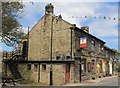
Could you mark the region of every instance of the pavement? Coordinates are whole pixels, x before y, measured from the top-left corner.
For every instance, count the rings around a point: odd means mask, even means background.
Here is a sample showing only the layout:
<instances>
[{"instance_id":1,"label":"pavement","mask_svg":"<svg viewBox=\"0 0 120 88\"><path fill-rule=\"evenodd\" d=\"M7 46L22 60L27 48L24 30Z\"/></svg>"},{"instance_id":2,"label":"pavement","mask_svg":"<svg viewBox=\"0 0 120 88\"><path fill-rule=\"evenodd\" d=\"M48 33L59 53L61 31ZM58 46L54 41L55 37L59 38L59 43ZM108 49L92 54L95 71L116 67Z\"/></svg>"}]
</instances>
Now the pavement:
<instances>
[{"instance_id":1,"label":"pavement","mask_svg":"<svg viewBox=\"0 0 120 88\"><path fill-rule=\"evenodd\" d=\"M94 79L96 80L86 80L81 82L83 83L74 83L65 85L61 85L65 87L68 86L118 86L118 77L120 80L120 76L119 78L116 74L116 76L105 77ZM10 84L6 84L6 86L13 86L11 83ZM21 85L16 83L16 86L23 86L25 85ZM119 82L119 84L120 84L120 83Z\"/></svg>"},{"instance_id":2,"label":"pavement","mask_svg":"<svg viewBox=\"0 0 120 88\"><path fill-rule=\"evenodd\" d=\"M109 76L111 77L106 77L98 78L94 80L87 80L81 82L83 83L76 83L64 85L65 86L118 86L118 76Z\"/></svg>"}]
</instances>

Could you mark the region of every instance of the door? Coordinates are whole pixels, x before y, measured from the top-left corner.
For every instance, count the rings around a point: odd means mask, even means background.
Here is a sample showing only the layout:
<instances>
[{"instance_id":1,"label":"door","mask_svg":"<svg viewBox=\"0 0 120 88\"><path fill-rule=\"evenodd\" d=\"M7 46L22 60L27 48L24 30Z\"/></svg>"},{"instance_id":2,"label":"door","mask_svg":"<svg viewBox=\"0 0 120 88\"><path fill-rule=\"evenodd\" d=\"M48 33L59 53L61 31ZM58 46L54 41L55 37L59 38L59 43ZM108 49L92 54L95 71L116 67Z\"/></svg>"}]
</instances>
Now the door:
<instances>
[{"instance_id":1,"label":"door","mask_svg":"<svg viewBox=\"0 0 120 88\"><path fill-rule=\"evenodd\" d=\"M112 64L113 63L109 62L109 72L111 76L112 74Z\"/></svg>"},{"instance_id":2,"label":"door","mask_svg":"<svg viewBox=\"0 0 120 88\"><path fill-rule=\"evenodd\" d=\"M70 64L66 64L66 84L69 83L70 83Z\"/></svg>"},{"instance_id":3,"label":"door","mask_svg":"<svg viewBox=\"0 0 120 88\"><path fill-rule=\"evenodd\" d=\"M92 63L88 62L88 72L92 71L91 70L91 64Z\"/></svg>"}]
</instances>

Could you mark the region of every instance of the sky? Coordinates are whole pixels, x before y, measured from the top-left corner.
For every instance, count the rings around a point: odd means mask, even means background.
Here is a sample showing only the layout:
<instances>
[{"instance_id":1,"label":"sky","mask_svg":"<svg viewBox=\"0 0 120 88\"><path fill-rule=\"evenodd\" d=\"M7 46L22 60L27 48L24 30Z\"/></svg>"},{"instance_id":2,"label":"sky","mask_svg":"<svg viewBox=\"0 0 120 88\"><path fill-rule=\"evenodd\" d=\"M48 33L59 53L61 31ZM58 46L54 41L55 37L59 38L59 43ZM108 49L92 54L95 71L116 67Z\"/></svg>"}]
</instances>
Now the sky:
<instances>
[{"instance_id":1,"label":"sky","mask_svg":"<svg viewBox=\"0 0 120 88\"><path fill-rule=\"evenodd\" d=\"M96 2L93 0L87 0L86 2L80 1L82 2L76 1L74 1L70 0L68 3L68 0L64 1L65 0L59 0L59 2L55 0L49 0L49 2L47 1L41 0L36 2L36 1L31 0L34 4L30 3L30 0L29 1L27 0L23 0L23 4L25 5L24 12L21 14L22 18L17 20L22 24L23 28L21 30L27 33L28 29L28 27L30 27L30 31L34 25L43 17L45 13L44 11L47 4L52 3L54 6L54 13L56 16L61 14L63 19L69 22L70 23L75 24L80 28L83 26L89 26L90 34L91 34L106 42L106 45L111 48L117 49L118 51L118 1L116 0L113 1L115 2L108 0L105 1L107 2L99 1L99 0ZM14 48L10 47L8 47L5 45L1 43L0 44L3 47L0 47L0 51L5 50L10 51ZM107 19L103 19L104 15L106 18ZM89 18L89 16L92 16L93 18ZM108 19L109 16L112 19ZM113 20L114 17L117 20ZM97 18L95 20L94 16L95 17ZM100 20L99 17L102 17ZM87 16L87 18L84 17ZM72 18L73 17L75 18ZM83 18L80 18L81 17Z\"/></svg>"}]
</instances>

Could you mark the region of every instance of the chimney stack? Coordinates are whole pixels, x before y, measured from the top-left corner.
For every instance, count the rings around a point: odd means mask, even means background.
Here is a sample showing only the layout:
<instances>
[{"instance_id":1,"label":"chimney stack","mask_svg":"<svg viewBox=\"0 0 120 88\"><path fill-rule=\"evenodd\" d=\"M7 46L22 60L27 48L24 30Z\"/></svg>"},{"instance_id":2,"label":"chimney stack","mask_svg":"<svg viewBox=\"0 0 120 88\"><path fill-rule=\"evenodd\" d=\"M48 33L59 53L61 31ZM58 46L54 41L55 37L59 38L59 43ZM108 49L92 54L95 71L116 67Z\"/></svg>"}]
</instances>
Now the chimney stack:
<instances>
[{"instance_id":1,"label":"chimney stack","mask_svg":"<svg viewBox=\"0 0 120 88\"><path fill-rule=\"evenodd\" d=\"M82 30L86 32L89 33L89 27L88 26L85 26L81 27L81 31Z\"/></svg>"},{"instance_id":2,"label":"chimney stack","mask_svg":"<svg viewBox=\"0 0 120 88\"><path fill-rule=\"evenodd\" d=\"M52 13L53 15L54 11L54 6L50 3L49 5L48 3L45 7L45 14L49 14Z\"/></svg>"}]
</instances>

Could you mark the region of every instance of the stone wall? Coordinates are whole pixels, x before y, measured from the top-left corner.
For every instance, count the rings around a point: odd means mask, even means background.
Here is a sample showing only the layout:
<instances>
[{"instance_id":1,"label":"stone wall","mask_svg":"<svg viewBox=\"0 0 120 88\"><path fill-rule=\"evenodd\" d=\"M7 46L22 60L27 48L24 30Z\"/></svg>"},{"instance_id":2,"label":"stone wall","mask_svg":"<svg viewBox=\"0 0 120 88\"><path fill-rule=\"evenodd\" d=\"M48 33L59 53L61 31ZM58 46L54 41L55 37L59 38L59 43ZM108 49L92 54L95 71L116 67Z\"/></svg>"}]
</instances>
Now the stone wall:
<instances>
[{"instance_id":1,"label":"stone wall","mask_svg":"<svg viewBox=\"0 0 120 88\"><path fill-rule=\"evenodd\" d=\"M18 68L20 73L22 74L20 75L24 78L22 79L30 80L36 82L38 82L38 77L40 77L40 78L39 82L42 83L48 84L49 86L50 82L50 64L48 64L44 63L40 64L40 74L38 74L39 72L39 68L38 66L36 70L34 67L34 64L33 64L27 63L29 64L18 64ZM52 65L53 69L52 71L52 75L53 85L61 85L65 84L66 74L66 64L58 64L60 63L56 64L55 63L53 64ZM71 64L70 69L70 83L74 83L74 66L75 65ZM26 66L31 65L31 70L28 70L28 67ZM46 65L46 70L43 69L42 65ZM37 64L36 62L35 64Z\"/></svg>"},{"instance_id":2,"label":"stone wall","mask_svg":"<svg viewBox=\"0 0 120 88\"><path fill-rule=\"evenodd\" d=\"M30 63L26 64L18 64L18 66L19 72L20 72L23 79L32 81L37 82L38 82L38 71L35 71L34 68L34 64L29 64ZM28 64L30 65L31 65L31 70L28 70L28 66L27 68Z\"/></svg>"},{"instance_id":3,"label":"stone wall","mask_svg":"<svg viewBox=\"0 0 120 88\"><path fill-rule=\"evenodd\" d=\"M60 85L65 84L65 72L66 68L65 70L65 64L53 64L53 84L56 85Z\"/></svg>"},{"instance_id":4,"label":"stone wall","mask_svg":"<svg viewBox=\"0 0 120 88\"><path fill-rule=\"evenodd\" d=\"M44 62L44 65L46 65L46 70L43 70L42 65L41 63L40 65L40 81L41 83L50 84L50 64L46 64Z\"/></svg>"},{"instance_id":5,"label":"stone wall","mask_svg":"<svg viewBox=\"0 0 120 88\"><path fill-rule=\"evenodd\" d=\"M49 16L44 16L33 28L30 32L29 35L29 43L28 52L29 60L42 60L49 59L50 55L50 36L51 22L51 17Z\"/></svg>"},{"instance_id":6,"label":"stone wall","mask_svg":"<svg viewBox=\"0 0 120 88\"><path fill-rule=\"evenodd\" d=\"M55 60L56 60L56 53L60 53L61 55L60 59L65 59L65 54L67 53L71 53L71 32L70 27L74 26L73 25L65 21L58 17L54 18L53 23L52 25L52 16L46 15L33 27L33 28L29 33L29 37L28 54L28 59L31 60L50 60L51 46L51 28L52 30L53 37L52 40L52 59ZM53 64L53 84L56 85L60 85L65 84L66 68L66 64ZM21 76L22 74L23 78L32 80L36 82L38 82L38 77L39 70L35 71L34 68L34 64L31 64L31 70L27 70L27 65L29 64L19 64L19 71L21 71ZM41 63L40 65L40 82L48 84L50 83L50 64L46 64L46 70L43 70L42 65ZM74 66L75 65L71 64L70 73L70 82L73 83L74 81ZM74 30L72 35L73 36L74 34ZM73 37L72 37L73 39L75 38ZM73 50L74 52L74 47ZM45 64L44 62L43 64ZM23 69L25 70L22 70Z\"/></svg>"},{"instance_id":7,"label":"stone wall","mask_svg":"<svg viewBox=\"0 0 120 88\"><path fill-rule=\"evenodd\" d=\"M74 83L75 79L74 73L75 74L74 68L75 70L74 64L71 64L70 67L70 83Z\"/></svg>"},{"instance_id":8,"label":"stone wall","mask_svg":"<svg viewBox=\"0 0 120 88\"><path fill-rule=\"evenodd\" d=\"M75 30L75 41L76 39L75 43L75 47L77 53L79 53L79 51L77 51L79 48L79 43L80 45L79 41L80 43L80 37L87 37L87 47L84 47L84 49L86 49L88 54L90 52L92 52L90 51L94 52L94 54L102 53L103 55L104 51L101 50L101 52L99 52L99 45L100 43L103 47L104 45L105 44L101 41L95 38L84 32L79 29L80 30ZM94 50L92 50L92 46L91 41L94 40L95 42L95 46Z\"/></svg>"},{"instance_id":9,"label":"stone wall","mask_svg":"<svg viewBox=\"0 0 120 88\"><path fill-rule=\"evenodd\" d=\"M71 32L70 27L74 26L73 25L69 23L68 23L60 18L54 18L53 23L52 25L52 17L48 15L45 15L33 28L30 32L29 35L29 40L28 55L29 60L43 60L48 59L46 60L50 59L51 45L51 29L53 30L52 33L53 37L52 38L52 45L53 59L56 59L56 53L60 53L61 54L61 58L64 58L64 54L69 53L71 53Z\"/></svg>"},{"instance_id":10,"label":"stone wall","mask_svg":"<svg viewBox=\"0 0 120 88\"><path fill-rule=\"evenodd\" d=\"M56 19L55 18L54 22L53 26L54 24L53 29L53 47L52 45L53 53L53 59L56 59L56 53L62 54L61 55L61 59L65 59L65 54L67 53L71 53L71 32L70 27L72 27L72 25L68 23L61 19L58 19L56 23Z\"/></svg>"},{"instance_id":11,"label":"stone wall","mask_svg":"<svg viewBox=\"0 0 120 88\"><path fill-rule=\"evenodd\" d=\"M79 59L76 59L74 66L74 81L75 83L79 83L80 81L80 63Z\"/></svg>"}]
</instances>

